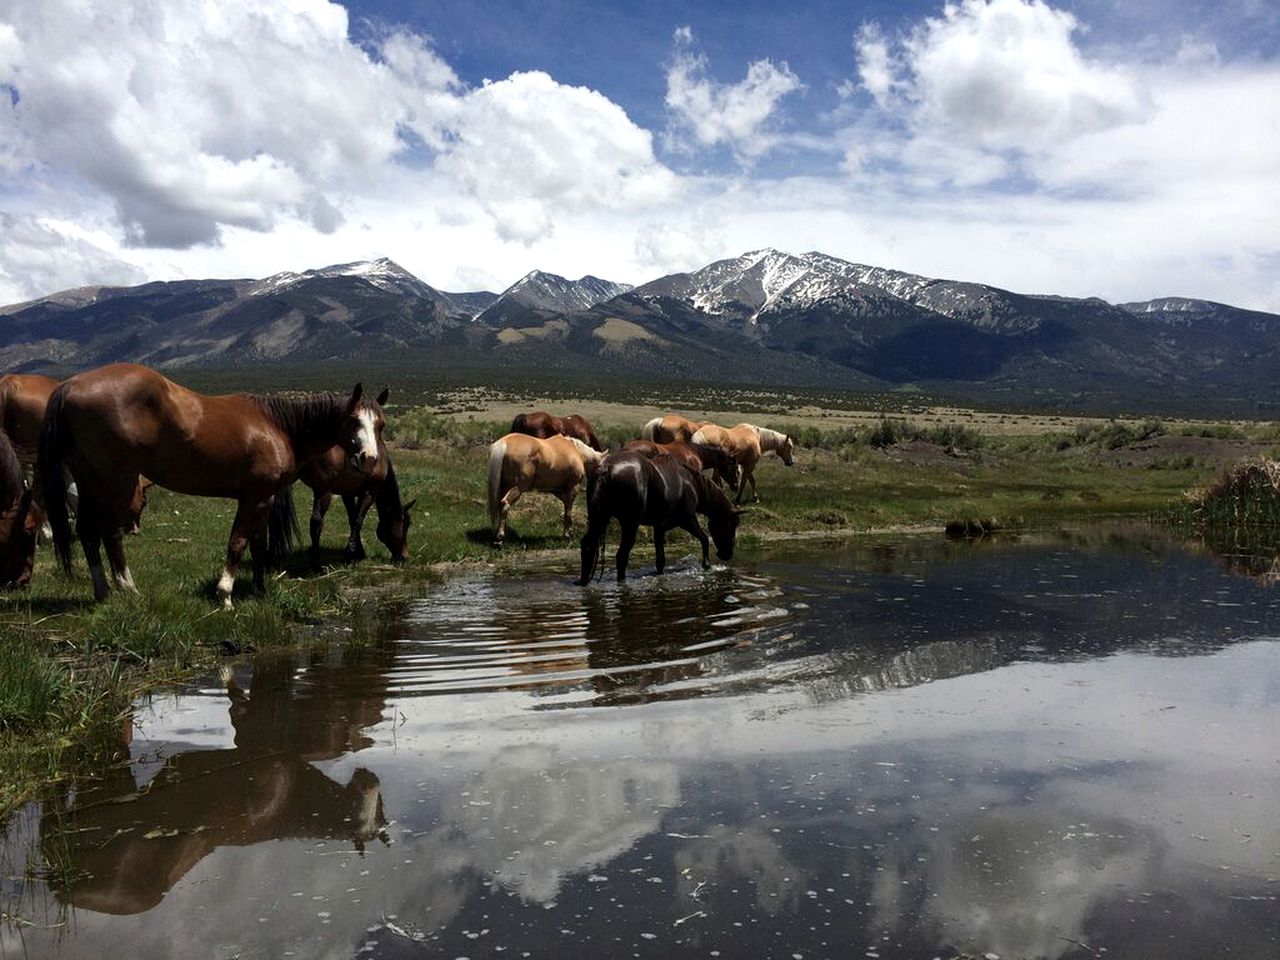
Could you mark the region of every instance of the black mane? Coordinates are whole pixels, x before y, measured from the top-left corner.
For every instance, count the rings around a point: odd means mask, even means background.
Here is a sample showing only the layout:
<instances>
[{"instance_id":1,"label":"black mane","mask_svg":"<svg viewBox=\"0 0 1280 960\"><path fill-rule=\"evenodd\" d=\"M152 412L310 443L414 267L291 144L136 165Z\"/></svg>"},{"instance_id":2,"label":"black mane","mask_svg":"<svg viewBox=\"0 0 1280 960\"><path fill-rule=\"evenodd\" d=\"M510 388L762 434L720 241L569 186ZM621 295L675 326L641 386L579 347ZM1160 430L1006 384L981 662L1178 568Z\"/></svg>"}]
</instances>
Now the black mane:
<instances>
[{"instance_id":1,"label":"black mane","mask_svg":"<svg viewBox=\"0 0 1280 960\"><path fill-rule=\"evenodd\" d=\"M304 436L318 426L327 427L340 422L346 414L349 398L330 393L316 393L301 395L252 395L251 397L281 430L294 439Z\"/></svg>"},{"instance_id":2,"label":"black mane","mask_svg":"<svg viewBox=\"0 0 1280 960\"><path fill-rule=\"evenodd\" d=\"M401 494L393 464L388 453L384 454L387 458L387 471L384 479L376 495L375 504L379 517L392 517L403 510Z\"/></svg>"}]
</instances>

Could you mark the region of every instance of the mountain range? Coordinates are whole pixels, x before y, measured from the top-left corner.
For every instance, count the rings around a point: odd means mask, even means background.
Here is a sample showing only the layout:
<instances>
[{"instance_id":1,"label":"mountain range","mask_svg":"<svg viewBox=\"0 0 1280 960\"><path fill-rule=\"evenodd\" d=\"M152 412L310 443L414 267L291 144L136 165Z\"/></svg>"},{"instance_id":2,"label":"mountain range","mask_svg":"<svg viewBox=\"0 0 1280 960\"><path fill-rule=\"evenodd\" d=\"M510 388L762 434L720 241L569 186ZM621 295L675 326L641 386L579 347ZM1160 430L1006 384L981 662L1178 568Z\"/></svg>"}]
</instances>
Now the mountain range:
<instances>
[{"instance_id":1,"label":"mountain range","mask_svg":"<svg viewBox=\"0 0 1280 960\"><path fill-rule=\"evenodd\" d=\"M1202 300L1170 297L1135 303L1016 293L977 283L934 279L809 252L798 256L767 248L632 287L590 276L575 281L535 270L501 293L439 291L386 258L248 280L187 280L118 287L79 288L0 309L0 366L10 369L69 369L128 359L164 368L395 357L429 365L599 371L769 385L877 390L909 387L961 397L1088 406L1176 398L1182 407L1209 400L1267 407L1280 371L1280 316Z\"/></svg>"}]
</instances>

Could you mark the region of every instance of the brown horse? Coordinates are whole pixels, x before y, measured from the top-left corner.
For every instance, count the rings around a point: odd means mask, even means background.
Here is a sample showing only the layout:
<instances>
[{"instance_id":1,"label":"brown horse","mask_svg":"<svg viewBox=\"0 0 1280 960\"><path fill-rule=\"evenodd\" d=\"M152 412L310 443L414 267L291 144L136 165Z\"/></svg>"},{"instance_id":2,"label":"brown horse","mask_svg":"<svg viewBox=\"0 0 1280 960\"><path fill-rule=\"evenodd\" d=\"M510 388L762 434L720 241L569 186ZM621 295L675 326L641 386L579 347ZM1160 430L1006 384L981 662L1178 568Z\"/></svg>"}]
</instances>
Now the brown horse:
<instances>
[{"instance_id":1,"label":"brown horse","mask_svg":"<svg viewBox=\"0 0 1280 960\"><path fill-rule=\"evenodd\" d=\"M714 445L730 453L741 467L741 477L738 484L735 503L740 503L747 484L751 484L754 500L758 502L759 498L753 471L765 452L775 452L789 468L793 463L794 440L788 435L766 428L743 422L729 429L709 423L703 425L694 435L694 442Z\"/></svg>"},{"instance_id":2,"label":"brown horse","mask_svg":"<svg viewBox=\"0 0 1280 960\"><path fill-rule=\"evenodd\" d=\"M695 444L679 441L663 444L645 440L633 440L625 444L623 449L636 451L647 457L653 457L660 453L669 454L691 469L700 472L710 468L717 482L727 485L735 490L739 479L739 468L737 462L728 452L709 444Z\"/></svg>"},{"instance_id":3,"label":"brown horse","mask_svg":"<svg viewBox=\"0 0 1280 960\"><path fill-rule=\"evenodd\" d=\"M0 375L0 426L11 441L23 466L30 467L35 460L41 426L49 398L61 382L51 377L35 374L10 374Z\"/></svg>"},{"instance_id":4,"label":"brown horse","mask_svg":"<svg viewBox=\"0 0 1280 960\"><path fill-rule=\"evenodd\" d=\"M562 418L543 411L517 414L511 425L510 432L523 434L543 439L558 435L576 438L596 451L603 452L604 448L600 443L590 423L583 417L577 414L571 414Z\"/></svg>"},{"instance_id":5,"label":"brown horse","mask_svg":"<svg viewBox=\"0 0 1280 960\"><path fill-rule=\"evenodd\" d=\"M723 492L698 471L690 469L668 453L649 458L636 451L625 450L606 457L591 482L588 494L588 527L581 541L581 573L578 585L587 585L603 551L604 537L612 517L617 517L622 531L615 561L617 580L622 583L640 524L653 526L657 573L665 570L665 536L667 531L680 527L696 537L702 548L702 567L709 567L709 542L697 519L698 512L706 515L719 558L726 561L732 559L741 510L731 504Z\"/></svg>"},{"instance_id":6,"label":"brown horse","mask_svg":"<svg viewBox=\"0 0 1280 960\"><path fill-rule=\"evenodd\" d=\"M691 420L675 414L670 414L661 417L653 418L645 424L642 430L642 438L658 443L669 443L679 441L688 442L692 441L693 435L705 423Z\"/></svg>"},{"instance_id":7,"label":"brown horse","mask_svg":"<svg viewBox=\"0 0 1280 960\"><path fill-rule=\"evenodd\" d=\"M417 500L402 504L396 475L384 442L379 437L378 457L370 471L362 471L352 466L343 447L337 444L320 456L304 464L298 478L313 491L314 496L310 524L311 549L313 561L318 559L325 516L335 495L341 496L348 515L350 534L344 554L348 560L362 560L365 556L361 533L364 520L371 506L376 504L379 519L375 535L389 550L393 563L408 559L408 530L411 522L410 511ZM389 389L384 389L375 401L384 408L389 396Z\"/></svg>"},{"instance_id":8,"label":"brown horse","mask_svg":"<svg viewBox=\"0 0 1280 960\"><path fill-rule=\"evenodd\" d=\"M56 390L50 400L39 443L38 471L45 489L56 554L66 570L71 569L70 526L66 507L64 465L79 486L80 501L76 524L93 580L95 597L102 600L110 593L99 555L103 541L117 588L135 590L122 545L130 500L141 472L163 487L185 494L232 498L238 502L217 592L229 608L236 571L247 545L252 547L254 590L263 593L268 552L277 556L289 546L294 529L290 485L302 467L338 443L358 467L368 472L376 464L383 415L379 405L364 397L358 384L349 398L325 393L296 397L236 395L206 396L184 388L145 366L113 364L73 376Z\"/></svg>"},{"instance_id":9,"label":"brown horse","mask_svg":"<svg viewBox=\"0 0 1280 960\"><path fill-rule=\"evenodd\" d=\"M21 465L15 450L5 431L0 431L0 586L25 586L30 580L34 564L37 535L40 524L40 511L34 506L32 490L25 486Z\"/></svg>"},{"instance_id":10,"label":"brown horse","mask_svg":"<svg viewBox=\"0 0 1280 960\"><path fill-rule=\"evenodd\" d=\"M488 505L494 545L500 545L505 538L507 516L511 507L525 491L553 493L564 504L564 537L570 537L572 530L571 510L575 497L588 472L593 471L604 455L576 438L558 435L543 440L518 433L509 433L491 445L489 464Z\"/></svg>"}]
</instances>

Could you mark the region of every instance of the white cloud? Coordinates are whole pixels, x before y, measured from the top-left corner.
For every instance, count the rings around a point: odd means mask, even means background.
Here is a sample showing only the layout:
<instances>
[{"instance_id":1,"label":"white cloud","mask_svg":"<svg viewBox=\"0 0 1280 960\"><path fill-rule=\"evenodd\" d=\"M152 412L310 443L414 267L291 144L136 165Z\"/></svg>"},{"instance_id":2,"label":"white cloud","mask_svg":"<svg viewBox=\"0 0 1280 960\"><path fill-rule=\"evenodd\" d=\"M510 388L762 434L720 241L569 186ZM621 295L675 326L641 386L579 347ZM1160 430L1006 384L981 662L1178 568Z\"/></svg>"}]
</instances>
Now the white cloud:
<instances>
[{"instance_id":1,"label":"white cloud","mask_svg":"<svg viewBox=\"0 0 1280 960\"><path fill-rule=\"evenodd\" d=\"M144 282L149 278L137 266L122 260L98 238L72 224L0 212L0 304L11 304L66 289L90 285L130 285Z\"/></svg>"},{"instance_id":2,"label":"white cloud","mask_svg":"<svg viewBox=\"0 0 1280 960\"><path fill-rule=\"evenodd\" d=\"M331 229L336 219L336 196L353 180L370 174L405 147L397 126L413 122L420 128L433 99L454 82L451 71L401 35L385 39L386 61L378 62L348 40L346 10L323 0L295 0L277 5L238 0L217 4L156 4L133 0L107 0L75 5L47 0L14 0L4 15L18 47L9 81L19 94L6 122L25 139L29 162L75 173L112 197L129 238L140 244L178 247L215 241L220 223L268 230L281 215L312 219L320 229Z\"/></svg>"},{"instance_id":3,"label":"white cloud","mask_svg":"<svg viewBox=\"0 0 1280 960\"><path fill-rule=\"evenodd\" d=\"M639 209L668 197L676 187L676 179L654 156L651 134L634 124L621 108L596 91L559 84L543 72L526 72L477 88L461 100L453 129L455 135L438 162L439 169L457 179L486 206L503 239L529 243L551 232L555 211L577 212L590 209Z\"/></svg>"},{"instance_id":4,"label":"white cloud","mask_svg":"<svg viewBox=\"0 0 1280 960\"><path fill-rule=\"evenodd\" d=\"M783 97L802 88L802 84L785 62L777 66L765 59L749 63L746 77L736 85L720 84L706 76L707 60L695 48L692 30L686 26L675 31L673 59L667 73L666 104L674 117L676 138L687 135L703 147L726 146L740 159L748 162L763 155L776 146L779 138L769 130L769 123Z\"/></svg>"}]
</instances>

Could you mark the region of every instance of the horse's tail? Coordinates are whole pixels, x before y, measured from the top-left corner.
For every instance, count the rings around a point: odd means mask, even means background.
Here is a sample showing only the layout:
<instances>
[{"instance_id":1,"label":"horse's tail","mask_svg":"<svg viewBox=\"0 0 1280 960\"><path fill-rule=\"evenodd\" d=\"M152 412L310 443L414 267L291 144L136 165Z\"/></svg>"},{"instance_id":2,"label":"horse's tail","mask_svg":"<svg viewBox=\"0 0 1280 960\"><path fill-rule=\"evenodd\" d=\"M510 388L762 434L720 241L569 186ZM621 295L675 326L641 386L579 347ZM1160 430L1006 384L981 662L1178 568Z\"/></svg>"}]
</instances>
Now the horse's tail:
<instances>
[{"instance_id":1,"label":"horse's tail","mask_svg":"<svg viewBox=\"0 0 1280 960\"><path fill-rule=\"evenodd\" d=\"M300 539L301 534L294 503L292 481L273 498L268 515L268 528L267 561L270 566L275 567L281 566L286 556Z\"/></svg>"},{"instance_id":2,"label":"horse's tail","mask_svg":"<svg viewBox=\"0 0 1280 960\"><path fill-rule=\"evenodd\" d=\"M506 454L506 439L500 439L491 445L489 461L488 490L487 504L491 528L496 537L499 526L501 511L500 504L502 475ZM516 419L523 419L522 415Z\"/></svg>"},{"instance_id":3,"label":"horse's tail","mask_svg":"<svg viewBox=\"0 0 1280 960\"><path fill-rule=\"evenodd\" d=\"M67 499L67 481L64 466L65 455L74 439L67 428L65 410L67 387L65 382L53 392L48 403L39 438L36 475L50 528L56 558L64 570L70 574L72 567L71 541L72 537Z\"/></svg>"},{"instance_id":4,"label":"horse's tail","mask_svg":"<svg viewBox=\"0 0 1280 960\"><path fill-rule=\"evenodd\" d=\"M642 437L647 440L657 442L657 433L662 421L662 417L655 417L646 423L642 430Z\"/></svg>"}]
</instances>

